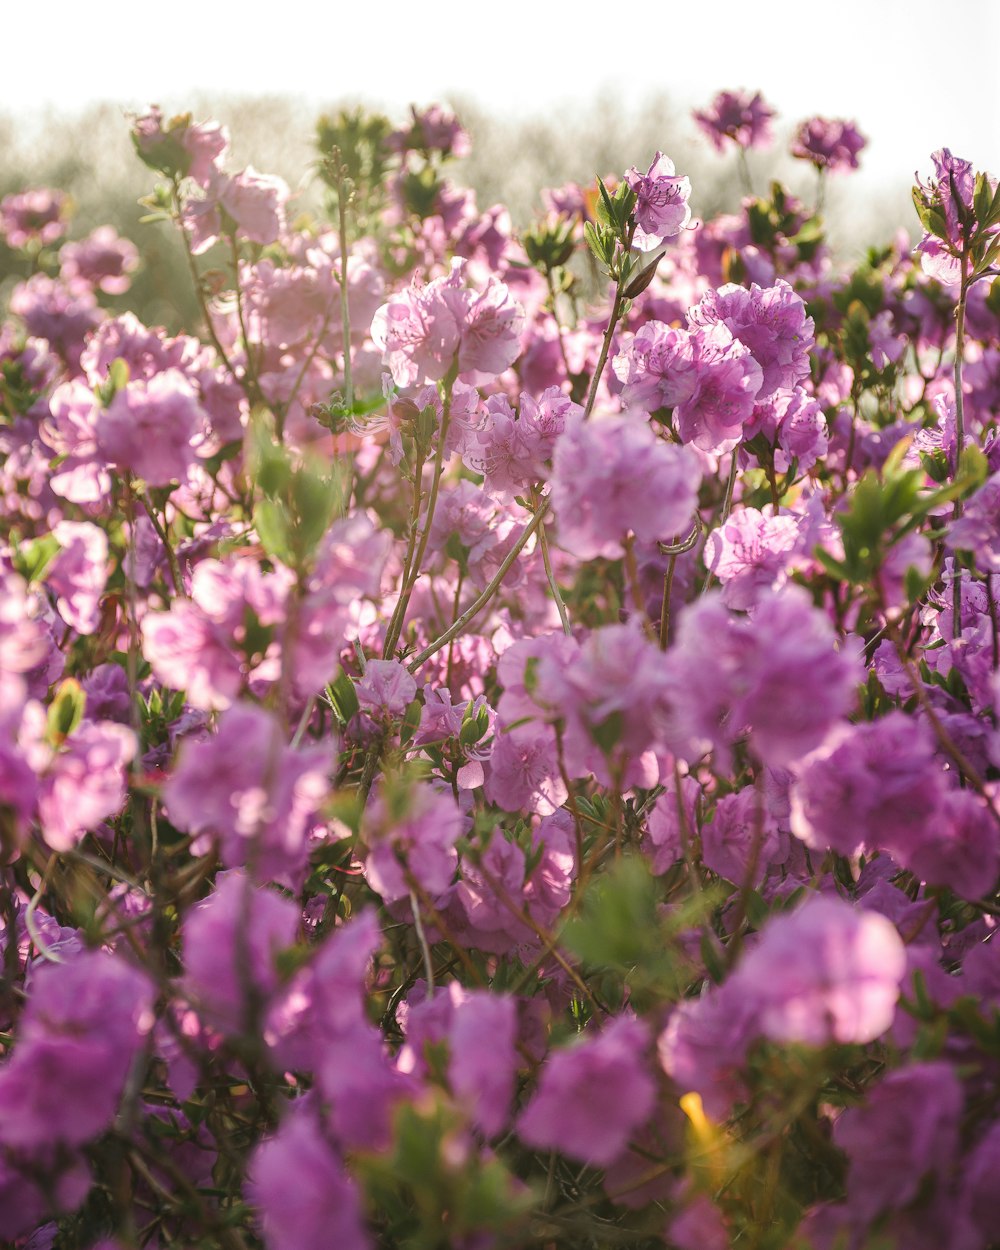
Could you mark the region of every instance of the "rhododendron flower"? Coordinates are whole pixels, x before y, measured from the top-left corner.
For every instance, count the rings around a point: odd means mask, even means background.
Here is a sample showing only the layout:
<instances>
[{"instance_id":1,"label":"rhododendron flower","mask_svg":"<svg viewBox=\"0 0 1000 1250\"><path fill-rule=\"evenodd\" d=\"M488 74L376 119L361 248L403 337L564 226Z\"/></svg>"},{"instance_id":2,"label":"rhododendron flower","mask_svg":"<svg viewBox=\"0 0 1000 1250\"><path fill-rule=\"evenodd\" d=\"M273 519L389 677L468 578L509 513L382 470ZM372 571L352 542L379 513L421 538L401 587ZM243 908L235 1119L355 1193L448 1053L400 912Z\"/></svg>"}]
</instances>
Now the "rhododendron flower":
<instances>
[{"instance_id":1,"label":"rhododendron flower","mask_svg":"<svg viewBox=\"0 0 1000 1250\"><path fill-rule=\"evenodd\" d=\"M814 850L833 850L848 857L863 849L906 847L913 839L922 839L925 825L938 821L945 789L944 775L936 765L934 743L928 727L901 712L894 711L872 722L835 727L824 743L799 763L792 789L791 831Z\"/></svg>"},{"instance_id":2,"label":"rhododendron flower","mask_svg":"<svg viewBox=\"0 0 1000 1250\"><path fill-rule=\"evenodd\" d=\"M823 1045L829 1042L867 1044L883 1034L892 1022L906 966L906 950L894 925L876 912L858 910L838 898L814 895L793 913L784 913L770 920L756 944L734 974L740 991L753 1004L758 1030L775 1041Z\"/></svg>"},{"instance_id":3,"label":"rhododendron flower","mask_svg":"<svg viewBox=\"0 0 1000 1250\"><path fill-rule=\"evenodd\" d=\"M57 596L56 607L63 620L80 634L92 634L99 625L101 598L107 581L109 547L106 533L97 526L86 522L60 521L52 532L62 548L46 571L46 583Z\"/></svg>"},{"instance_id":4,"label":"rhododendron flower","mask_svg":"<svg viewBox=\"0 0 1000 1250\"><path fill-rule=\"evenodd\" d=\"M798 538L798 523L794 517L786 515L770 516L753 508L742 508L733 513L724 525L712 531L707 537L704 552L704 563L722 582L722 601L731 608L744 610L751 607L761 592L779 589L787 580Z\"/></svg>"},{"instance_id":5,"label":"rhododendron flower","mask_svg":"<svg viewBox=\"0 0 1000 1250\"><path fill-rule=\"evenodd\" d=\"M133 381L117 393L106 410L99 414L96 425L96 439L99 452L121 472L130 471L152 487L168 486L186 478L188 469L196 460L194 441L206 425L206 415L190 382L179 371L171 369L157 374L148 381Z\"/></svg>"},{"instance_id":6,"label":"rhododendron flower","mask_svg":"<svg viewBox=\"0 0 1000 1250\"><path fill-rule=\"evenodd\" d=\"M819 169L834 172L844 172L859 168L858 156L867 144L867 140L857 129L854 123L837 119L829 119L817 116L800 124L790 149L793 156L811 162Z\"/></svg>"},{"instance_id":7,"label":"rhododendron flower","mask_svg":"<svg viewBox=\"0 0 1000 1250\"><path fill-rule=\"evenodd\" d=\"M416 683L403 664L394 660L368 660L363 677L354 684L360 706L373 716L386 717L397 717L402 715L416 694Z\"/></svg>"},{"instance_id":8,"label":"rhododendron flower","mask_svg":"<svg viewBox=\"0 0 1000 1250\"><path fill-rule=\"evenodd\" d=\"M219 201L235 222L241 236L254 243L265 245L275 243L285 228L285 205L289 197L289 188L282 178L258 173L251 166L224 181Z\"/></svg>"},{"instance_id":9,"label":"rhododendron flower","mask_svg":"<svg viewBox=\"0 0 1000 1250\"><path fill-rule=\"evenodd\" d=\"M708 292L687 314L691 326L725 325L736 339L747 347L763 371L763 379L756 397L759 402L779 389L792 389L810 374L809 354L814 345L814 322L806 314L805 303L786 281L779 278L772 287L762 288L753 282L748 290L733 283Z\"/></svg>"},{"instance_id":10,"label":"rhododendron flower","mask_svg":"<svg viewBox=\"0 0 1000 1250\"><path fill-rule=\"evenodd\" d=\"M863 1105L846 1109L833 1126L834 1141L848 1155L847 1195L856 1218L866 1223L882 1212L902 1208L915 1198L925 1177L947 1175L957 1155L963 1099L961 1083L951 1065L942 1060L912 1064L888 1074L870 1090Z\"/></svg>"},{"instance_id":11,"label":"rhododendron flower","mask_svg":"<svg viewBox=\"0 0 1000 1250\"><path fill-rule=\"evenodd\" d=\"M640 539L669 541L676 533L689 530L702 474L697 459L688 450L667 444L657 437L649 423L636 414L621 414L585 423L579 416L570 420L556 445L551 491L560 545L582 559L621 557L629 532Z\"/></svg>"},{"instance_id":12,"label":"rhododendron flower","mask_svg":"<svg viewBox=\"0 0 1000 1250\"><path fill-rule=\"evenodd\" d=\"M483 291L478 294L464 286L465 261L455 260L448 277L438 278L422 288L411 287L397 295L375 313L371 330L372 340L381 351L397 386L405 387L441 379L454 364L460 372L496 376L511 365L519 353L524 311L513 299L508 288L491 275Z\"/></svg>"},{"instance_id":13,"label":"rhododendron flower","mask_svg":"<svg viewBox=\"0 0 1000 1250\"><path fill-rule=\"evenodd\" d=\"M775 115L774 111L764 100L760 93L722 91L713 100L706 110L693 112L694 119L719 152L723 150L727 140L745 149L768 146L772 138L771 121Z\"/></svg>"},{"instance_id":14,"label":"rhododendron flower","mask_svg":"<svg viewBox=\"0 0 1000 1250\"><path fill-rule=\"evenodd\" d=\"M691 193L690 180L685 176L676 175L673 162L658 151L645 175L633 167L625 173L625 180L636 196L634 215L636 226L632 241L634 246L643 252L653 250L667 239L678 234L690 222L691 212L688 201Z\"/></svg>"},{"instance_id":15,"label":"rhododendron flower","mask_svg":"<svg viewBox=\"0 0 1000 1250\"><path fill-rule=\"evenodd\" d=\"M255 887L243 870L232 870L218 875L215 889L185 916L183 928L184 984L201 1018L210 1027L229 1035L245 1032L252 1020L252 1001L263 1007L278 987L277 955L294 942L299 923L299 910L291 900L266 888Z\"/></svg>"},{"instance_id":16,"label":"rhododendron flower","mask_svg":"<svg viewBox=\"0 0 1000 1250\"><path fill-rule=\"evenodd\" d=\"M259 1214L261 1227L268 1250L327 1250L334 1245L339 1250L370 1250L372 1243L365 1230L361 1198L340 1157L324 1133L313 1108L303 1105L295 1107L286 1117L275 1135L264 1140L255 1150L249 1162L245 1196Z\"/></svg>"},{"instance_id":17,"label":"rhododendron flower","mask_svg":"<svg viewBox=\"0 0 1000 1250\"><path fill-rule=\"evenodd\" d=\"M744 424L751 415L763 378L761 367L747 348L737 341L722 323L698 328L692 332L693 388L691 394L680 400L675 411L675 420L681 439L706 452L720 454L733 449L742 437Z\"/></svg>"},{"instance_id":18,"label":"rhododendron flower","mask_svg":"<svg viewBox=\"0 0 1000 1250\"><path fill-rule=\"evenodd\" d=\"M119 295L127 291L131 280L129 276L138 266L138 251L130 241L120 237L111 226L101 226L96 229L82 242L66 244L61 250L60 257L62 276L69 281L81 280L108 294Z\"/></svg>"},{"instance_id":19,"label":"rhododendron flower","mask_svg":"<svg viewBox=\"0 0 1000 1250\"><path fill-rule=\"evenodd\" d=\"M985 572L1000 573L1000 473L994 473L966 502L961 516L953 522L945 539L948 548L971 551L974 555L977 567Z\"/></svg>"},{"instance_id":20,"label":"rhododendron flower","mask_svg":"<svg viewBox=\"0 0 1000 1250\"><path fill-rule=\"evenodd\" d=\"M570 1046L551 1053L543 1067L536 1093L517 1121L517 1133L529 1146L555 1150L594 1167L610 1165L625 1149L630 1138L654 1111L656 1088L645 1057L650 1039L647 1025L632 1016L622 1016L611 1020L597 1036L586 1033Z\"/></svg>"},{"instance_id":21,"label":"rhododendron flower","mask_svg":"<svg viewBox=\"0 0 1000 1250\"><path fill-rule=\"evenodd\" d=\"M662 734L667 745L687 760L694 760L712 747L727 761L729 744L749 730L752 751L767 765L784 767L813 750L851 705L860 675L855 659L836 649L833 628L804 590L788 585L781 592L761 595L751 621L730 615L717 595L706 596L682 613L676 643L666 655L667 711Z\"/></svg>"},{"instance_id":22,"label":"rhododendron flower","mask_svg":"<svg viewBox=\"0 0 1000 1250\"><path fill-rule=\"evenodd\" d=\"M404 810L389 810L380 795L373 796L365 813L365 837L370 847L365 870L370 885L388 903L409 897L413 887L407 880L408 873L432 898L444 893L450 886L458 861L455 843L465 827L465 818L450 793L437 792L422 786L413 791Z\"/></svg>"},{"instance_id":23,"label":"rhododendron flower","mask_svg":"<svg viewBox=\"0 0 1000 1250\"><path fill-rule=\"evenodd\" d=\"M52 758L43 775L38 804L39 820L44 841L55 851L69 851L90 831L121 808L126 794L126 767L136 752L136 738L132 730L112 722L94 722L84 721L65 741Z\"/></svg>"},{"instance_id":24,"label":"rhododendron flower","mask_svg":"<svg viewBox=\"0 0 1000 1250\"><path fill-rule=\"evenodd\" d=\"M247 864L256 880L276 880L298 885L308 854L307 835L312 819L328 793L332 755L328 748L318 747L296 750L286 745L279 722L265 710L251 704L236 704L221 715L217 733L205 739L184 741L175 770L164 788L164 797L173 823L197 836L196 854L207 848L208 839L218 839L222 861L231 869Z\"/></svg>"},{"instance_id":25,"label":"rhododendron flower","mask_svg":"<svg viewBox=\"0 0 1000 1250\"><path fill-rule=\"evenodd\" d=\"M0 202L0 232L9 247L14 250L22 249L30 244L47 245L53 243L65 234L69 203L68 198L63 192L44 188L37 188L7 195Z\"/></svg>"},{"instance_id":26,"label":"rhododendron flower","mask_svg":"<svg viewBox=\"0 0 1000 1250\"><path fill-rule=\"evenodd\" d=\"M27 1004L19 1026L17 1051L0 1068L0 1144L34 1151L60 1142L77 1147L110 1127L132 1066L153 1026L154 987L146 974L116 956L97 950L80 952L60 964L47 964L34 974Z\"/></svg>"}]
</instances>

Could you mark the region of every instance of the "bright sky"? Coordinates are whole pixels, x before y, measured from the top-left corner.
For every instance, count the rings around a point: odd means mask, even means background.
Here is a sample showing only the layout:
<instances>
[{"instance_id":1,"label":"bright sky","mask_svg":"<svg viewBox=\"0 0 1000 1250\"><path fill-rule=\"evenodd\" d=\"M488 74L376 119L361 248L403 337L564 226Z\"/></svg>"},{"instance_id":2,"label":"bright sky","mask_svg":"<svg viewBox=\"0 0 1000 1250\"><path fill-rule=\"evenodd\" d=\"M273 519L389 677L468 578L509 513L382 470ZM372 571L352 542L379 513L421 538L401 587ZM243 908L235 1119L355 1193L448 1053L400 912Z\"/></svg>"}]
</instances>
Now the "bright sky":
<instances>
[{"instance_id":1,"label":"bright sky","mask_svg":"<svg viewBox=\"0 0 1000 1250\"><path fill-rule=\"evenodd\" d=\"M505 117L531 117L556 104L583 103L605 87L633 109L652 93L666 92L677 105L703 106L721 88L760 89L786 127L816 112L856 120L872 143L863 158L867 182L908 182L914 170L930 171L929 153L942 145L1000 175L1000 0L832 0L807 6L782 0L646 0L638 4L510 0L494 5L467 0L360 0L298 0L278 5L184 0L140 4L133 0L48 0L39 11L23 4L5 6L0 111L36 114L47 106L68 111L106 99L137 109L153 100L178 109L195 93L297 94L319 107L350 96L401 114L406 106L460 94Z\"/></svg>"}]
</instances>

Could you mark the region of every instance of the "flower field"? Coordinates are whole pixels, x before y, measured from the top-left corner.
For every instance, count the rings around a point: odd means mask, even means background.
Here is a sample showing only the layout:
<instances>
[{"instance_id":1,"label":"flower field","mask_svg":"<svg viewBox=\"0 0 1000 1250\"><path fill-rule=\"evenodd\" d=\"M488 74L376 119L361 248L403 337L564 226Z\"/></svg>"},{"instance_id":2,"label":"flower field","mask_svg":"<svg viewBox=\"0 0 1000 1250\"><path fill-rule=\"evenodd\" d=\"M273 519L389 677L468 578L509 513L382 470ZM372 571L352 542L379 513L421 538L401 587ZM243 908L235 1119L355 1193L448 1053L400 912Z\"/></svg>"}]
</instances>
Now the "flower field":
<instances>
[{"instance_id":1,"label":"flower field","mask_svg":"<svg viewBox=\"0 0 1000 1250\"><path fill-rule=\"evenodd\" d=\"M82 237L62 192L28 187L0 200L4 308L0 339L0 1243L22 1250L578 1250L984 1250L1000 1244L1000 729L1000 188L946 148L930 156L912 191L919 239L879 240L850 268L834 261L824 231L826 185L858 168L867 141L852 121L813 117L796 128L790 151L813 171L813 198L751 184L756 151L772 142L773 111L760 95L724 91L692 120L746 190L738 214L699 218L697 186L661 151L647 165L544 191L534 224L516 232L503 204L484 208L450 176L470 140L456 118L435 105L398 124L358 109L320 118L315 136L322 211L306 208L281 178L233 165L225 126L152 110L133 120L132 142L149 175L145 230L176 233L199 312L198 332L171 334L121 310L144 251L105 225Z\"/></svg>"}]
</instances>

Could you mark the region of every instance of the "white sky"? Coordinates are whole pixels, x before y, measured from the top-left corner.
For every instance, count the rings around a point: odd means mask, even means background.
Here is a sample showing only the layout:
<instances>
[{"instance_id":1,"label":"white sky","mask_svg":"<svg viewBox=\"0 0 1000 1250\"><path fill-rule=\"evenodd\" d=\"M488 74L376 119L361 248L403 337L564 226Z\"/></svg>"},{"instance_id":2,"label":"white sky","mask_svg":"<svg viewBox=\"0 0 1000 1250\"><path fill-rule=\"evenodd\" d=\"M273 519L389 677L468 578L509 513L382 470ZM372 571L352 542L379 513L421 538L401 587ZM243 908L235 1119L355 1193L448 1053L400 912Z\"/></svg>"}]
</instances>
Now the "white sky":
<instances>
[{"instance_id":1,"label":"white sky","mask_svg":"<svg viewBox=\"0 0 1000 1250\"><path fill-rule=\"evenodd\" d=\"M460 94L505 117L537 116L553 105L581 104L606 87L632 109L651 93L666 92L676 105L704 106L720 88L761 89L786 128L814 113L854 119L872 143L862 157L866 183L902 182L907 187L914 170L930 171L929 153L942 145L1000 175L1000 0L832 0L807 6L783 0L648 0L636 4L505 0L503 4L450 0L295 0L265 5L263 0L91 0L48 0L37 9L7 0L0 71L0 111L35 114L48 107L68 111L106 99L134 109L153 101L180 108L193 93L295 94L319 106L350 96L401 114L406 106Z\"/></svg>"}]
</instances>

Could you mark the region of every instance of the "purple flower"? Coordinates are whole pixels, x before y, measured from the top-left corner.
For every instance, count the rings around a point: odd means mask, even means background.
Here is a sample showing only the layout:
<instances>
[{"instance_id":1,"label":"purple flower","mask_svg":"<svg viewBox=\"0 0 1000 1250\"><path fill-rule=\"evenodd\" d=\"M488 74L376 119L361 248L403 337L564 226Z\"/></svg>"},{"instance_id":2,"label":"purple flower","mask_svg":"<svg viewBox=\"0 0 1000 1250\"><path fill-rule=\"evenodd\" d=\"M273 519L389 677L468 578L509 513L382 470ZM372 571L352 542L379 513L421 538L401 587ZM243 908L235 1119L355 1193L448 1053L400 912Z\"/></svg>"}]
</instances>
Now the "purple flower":
<instances>
[{"instance_id":1,"label":"purple flower","mask_svg":"<svg viewBox=\"0 0 1000 1250\"><path fill-rule=\"evenodd\" d=\"M593 1166L605 1167L623 1153L631 1136L639 1129L654 1110L657 1090L645 1057L650 1038L647 1025L632 1016L620 1016L610 1021L599 1035L584 1034L574 1044L551 1054L543 1067L535 1095L518 1119L517 1132L529 1146L555 1150Z\"/></svg>"},{"instance_id":2,"label":"purple flower","mask_svg":"<svg viewBox=\"0 0 1000 1250\"><path fill-rule=\"evenodd\" d=\"M771 516L752 508L742 508L733 513L723 526L712 531L707 537L704 552L705 564L718 578L722 585L722 601L730 608L741 610L750 608L762 592L779 589L787 580L798 538L798 525L795 518L787 515Z\"/></svg>"},{"instance_id":3,"label":"purple flower","mask_svg":"<svg viewBox=\"0 0 1000 1250\"><path fill-rule=\"evenodd\" d=\"M183 963L186 971L185 987L205 1024L226 1034L239 1034L251 1026L254 1005L265 1006L278 987L276 955L294 942L300 919L298 908L289 899L270 890L254 886L244 870L231 870L218 876L215 890L188 913L183 925Z\"/></svg>"},{"instance_id":4,"label":"purple flower","mask_svg":"<svg viewBox=\"0 0 1000 1250\"><path fill-rule=\"evenodd\" d=\"M221 204L234 220L241 235L251 242L266 245L276 242L285 227L285 205L289 196L289 189L282 178L258 173L251 165L225 181L221 192Z\"/></svg>"},{"instance_id":5,"label":"purple flower","mask_svg":"<svg viewBox=\"0 0 1000 1250\"><path fill-rule=\"evenodd\" d=\"M756 945L746 956L733 978L742 994L753 1004L758 1030L775 1041L823 1045L829 1043L867 1043L882 1035L891 1026L906 966L906 950L893 924L878 913L858 910L838 898L814 895L795 912L782 914L770 920Z\"/></svg>"},{"instance_id":6,"label":"purple flower","mask_svg":"<svg viewBox=\"0 0 1000 1250\"><path fill-rule=\"evenodd\" d=\"M613 359L613 369L618 380L623 383L622 402L652 412L664 407L673 408L693 395L698 383L692 335L687 331L670 327L660 321L647 321L631 338L626 337L622 348Z\"/></svg>"},{"instance_id":7,"label":"purple flower","mask_svg":"<svg viewBox=\"0 0 1000 1250\"><path fill-rule=\"evenodd\" d=\"M720 323L694 329L691 336L694 387L692 393L678 403L675 415L676 423L681 439L706 452L720 454L733 449L742 437L744 424L751 416L756 398L762 386L763 371L747 347L736 340L727 327Z\"/></svg>"},{"instance_id":8,"label":"purple flower","mask_svg":"<svg viewBox=\"0 0 1000 1250\"><path fill-rule=\"evenodd\" d=\"M709 989L698 998L684 1000L674 1009L658 1041L658 1053L661 1066L683 1092L694 1091L700 1095L707 1114L717 1120L726 1120L732 1113L734 1104L747 1100L747 1088L742 1070L748 1049L756 1034L756 1023L753 1005L735 984L735 978L731 978L722 987Z\"/></svg>"},{"instance_id":9,"label":"purple flower","mask_svg":"<svg viewBox=\"0 0 1000 1250\"><path fill-rule=\"evenodd\" d=\"M174 773L163 789L172 822L198 837L194 853L203 852L208 837L219 840L222 860L230 869L248 864L256 881L274 880L297 885L305 868L308 852L308 835L314 816L329 792L328 772L333 764L329 748L315 747L299 751L287 746L279 722L265 710L251 704L236 704L221 715L216 735L183 743Z\"/></svg>"},{"instance_id":10,"label":"purple flower","mask_svg":"<svg viewBox=\"0 0 1000 1250\"><path fill-rule=\"evenodd\" d=\"M635 414L620 414L585 423L581 418L571 418L556 446L551 491L560 545L581 559L618 558L624 553L624 541L630 532L642 540L666 540L689 529L702 473L697 458L687 450L663 443L646 420Z\"/></svg>"},{"instance_id":11,"label":"purple flower","mask_svg":"<svg viewBox=\"0 0 1000 1250\"><path fill-rule=\"evenodd\" d=\"M1000 473L995 473L974 493L964 506L962 516L952 524L945 541L948 548L971 551L974 555L978 569L990 573L1000 573Z\"/></svg>"},{"instance_id":12,"label":"purple flower","mask_svg":"<svg viewBox=\"0 0 1000 1250\"><path fill-rule=\"evenodd\" d=\"M100 226L83 241L64 245L60 252L61 274L67 282L82 281L108 294L119 295L127 291L131 281L129 274L138 266L138 251L129 240L121 238L111 226Z\"/></svg>"},{"instance_id":13,"label":"purple flower","mask_svg":"<svg viewBox=\"0 0 1000 1250\"><path fill-rule=\"evenodd\" d=\"M46 570L46 583L57 596L56 607L63 620L80 634L87 635L94 633L100 621L101 598L107 581L109 545L106 533L94 524L63 520L54 527L53 534L62 548Z\"/></svg>"},{"instance_id":14,"label":"purple flower","mask_svg":"<svg viewBox=\"0 0 1000 1250\"><path fill-rule=\"evenodd\" d=\"M818 169L833 172L845 172L859 168L858 156L867 144L867 140L857 129L854 123L838 119L829 119L817 116L800 124L792 144L791 152L794 157L809 161Z\"/></svg>"},{"instance_id":15,"label":"purple flower","mask_svg":"<svg viewBox=\"0 0 1000 1250\"><path fill-rule=\"evenodd\" d=\"M455 844L465 827L465 818L450 793L437 792L425 785L412 789L401 807L396 796L391 806L381 793L374 796L365 813L365 836L370 848L366 864L366 876L371 887L388 903L409 897L412 888L407 879L407 872L432 898L443 894L451 884L458 862Z\"/></svg>"},{"instance_id":16,"label":"purple flower","mask_svg":"<svg viewBox=\"0 0 1000 1250\"><path fill-rule=\"evenodd\" d=\"M84 721L54 755L43 776L38 803L38 814L43 840L55 851L68 851L75 847L82 837L120 809L126 794L126 767L136 751L135 735L130 728L111 722L94 722Z\"/></svg>"},{"instance_id":17,"label":"purple flower","mask_svg":"<svg viewBox=\"0 0 1000 1250\"><path fill-rule=\"evenodd\" d=\"M374 717L391 719L402 715L416 694L416 683L403 664L394 660L370 660L366 663L364 676L354 684L360 706Z\"/></svg>"},{"instance_id":18,"label":"purple flower","mask_svg":"<svg viewBox=\"0 0 1000 1250\"><path fill-rule=\"evenodd\" d=\"M772 141L771 122L776 112L767 105L760 93L722 91L713 100L706 110L693 112L694 119L718 151L723 151L727 139L746 150L766 146Z\"/></svg>"},{"instance_id":19,"label":"purple flower","mask_svg":"<svg viewBox=\"0 0 1000 1250\"><path fill-rule=\"evenodd\" d=\"M848 1156L847 1196L857 1220L869 1223L883 1211L897 1211L915 1199L926 1176L945 1184L956 1159L963 1100L962 1087L952 1067L944 1061L913 1064L890 1073L870 1090L863 1105L846 1109L833 1126L834 1141Z\"/></svg>"},{"instance_id":20,"label":"purple flower","mask_svg":"<svg viewBox=\"0 0 1000 1250\"><path fill-rule=\"evenodd\" d=\"M663 728L665 743L689 762L697 759L712 746L726 760L729 744L749 730L752 751L768 766L784 767L811 751L853 703L860 670L848 653L836 651L833 628L804 590L792 586L760 598L751 621L731 616L717 596L708 596L682 613L677 641L666 655L668 713Z\"/></svg>"},{"instance_id":21,"label":"purple flower","mask_svg":"<svg viewBox=\"0 0 1000 1250\"><path fill-rule=\"evenodd\" d=\"M692 213L688 202L691 192L690 180L685 176L676 175L673 162L658 150L646 174L642 174L634 166L625 173L625 180L636 196L634 215L636 226L633 237L633 245L641 251L653 251L666 239L677 235L689 222Z\"/></svg>"},{"instance_id":22,"label":"purple flower","mask_svg":"<svg viewBox=\"0 0 1000 1250\"><path fill-rule=\"evenodd\" d=\"M96 430L97 446L102 455L122 472L130 471L154 488L185 480L189 468L196 460L193 442L206 426L207 418L190 383L182 373L172 369L156 375L148 381L133 381L116 394L108 408L98 418Z\"/></svg>"},{"instance_id":23,"label":"purple flower","mask_svg":"<svg viewBox=\"0 0 1000 1250\"><path fill-rule=\"evenodd\" d=\"M372 322L371 337L380 350L397 386L404 387L442 379L454 364L462 374L497 376L510 366L520 353L520 339L525 313L513 299L508 288L491 275L484 289L478 293L464 286L465 261L455 260L448 276L436 279L423 288L411 287L397 295L377 311Z\"/></svg>"},{"instance_id":24,"label":"purple flower","mask_svg":"<svg viewBox=\"0 0 1000 1250\"><path fill-rule=\"evenodd\" d=\"M924 723L895 710L873 722L837 727L822 745L800 763L792 790L791 830L811 848L851 856L862 849L903 848L927 836L923 831L939 821L945 788L944 777L935 760L934 741Z\"/></svg>"},{"instance_id":25,"label":"purple flower","mask_svg":"<svg viewBox=\"0 0 1000 1250\"><path fill-rule=\"evenodd\" d=\"M0 202L0 232L10 249L19 250L31 244L44 245L51 244L65 234L69 207L68 197L60 191L43 188L38 188L8 195Z\"/></svg>"},{"instance_id":26,"label":"purple flower","mask_svg":"<svg viewBox=\"0 0 1000 1250\"><path fill-rule=\"evenodd\" d=\"M16 1052L0 1069L0 1143L34 1152L59 1141L76 1147L101 1133L111 1124L132 1065L154 1023L155 990L147 975L115 956L101 951L84 951L59 964L45 964L33 975L27 1006L21 1019Z\"/></svg>"},{"instance_id":27,"label":"purple flower","mask_svg":"<svg viewBox=\"0 0 1000 1250\"><path fill-rule=\"evenodd\" d=\"M748 289L732 283L710 291L687 313L691 326L725 325L736 339L748 348L763 371L763 379L756 397L759 402L779 389L791 390L810 375L809 355L814 345L814 322L806 313L805 303L786 281L778 278L773 286L763 288L754 283Z\"/></svg>"},{"instance_id":28,"label":"purple flower","mask_svg":"<svg viewBox=\"0 0 1000 1250\"><path fill-rule=\"evenodd\" d=\"M269 1250L326 1250L334 1246L339 1250L369 1250L372 1243L365 1229L361 1199L338 1154L326 1138L311 1106L299 1105L287 1114L276 1134L259 1144L250 1159L246 1189L247 1200L258 1210L263 1236Z\"/></svg>"}]
</instances>

